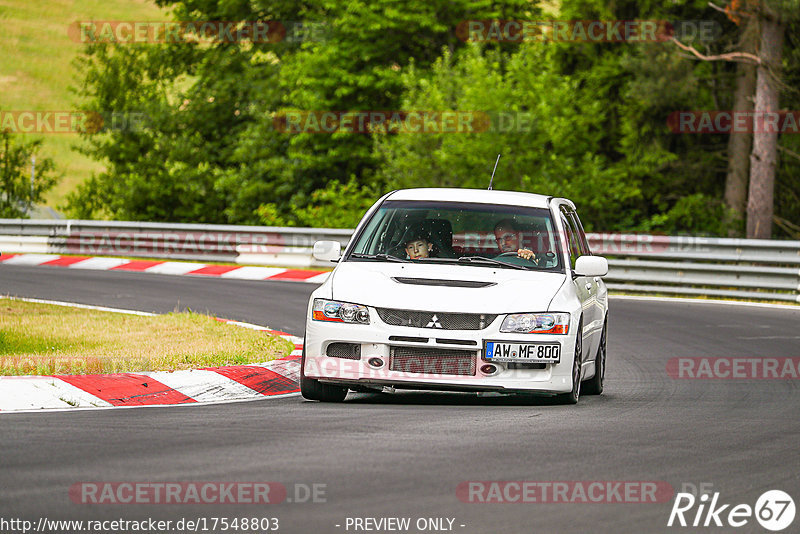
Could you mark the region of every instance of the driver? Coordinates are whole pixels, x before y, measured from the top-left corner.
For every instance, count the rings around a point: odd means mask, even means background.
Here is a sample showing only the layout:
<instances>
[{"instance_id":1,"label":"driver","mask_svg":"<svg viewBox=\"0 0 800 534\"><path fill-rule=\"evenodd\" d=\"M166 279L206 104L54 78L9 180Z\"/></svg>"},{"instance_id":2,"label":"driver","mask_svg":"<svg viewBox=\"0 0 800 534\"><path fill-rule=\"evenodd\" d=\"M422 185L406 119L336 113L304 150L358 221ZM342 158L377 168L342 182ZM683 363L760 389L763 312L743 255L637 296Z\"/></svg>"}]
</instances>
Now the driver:
<instances>
[{"instance_id":1,"label":"driver","mask_svg":"<svg viewBox=\"0 0 800 534\"><path fill-rule=\"evenodd\" d=\"M532 250L526 248L522 248L522 232L513 219L503 219L496 224L494 230L496 241L501 253L505 253L516 252L518 257L531 261L538 265L540 260Z\"/></svg>"}]
</instances>

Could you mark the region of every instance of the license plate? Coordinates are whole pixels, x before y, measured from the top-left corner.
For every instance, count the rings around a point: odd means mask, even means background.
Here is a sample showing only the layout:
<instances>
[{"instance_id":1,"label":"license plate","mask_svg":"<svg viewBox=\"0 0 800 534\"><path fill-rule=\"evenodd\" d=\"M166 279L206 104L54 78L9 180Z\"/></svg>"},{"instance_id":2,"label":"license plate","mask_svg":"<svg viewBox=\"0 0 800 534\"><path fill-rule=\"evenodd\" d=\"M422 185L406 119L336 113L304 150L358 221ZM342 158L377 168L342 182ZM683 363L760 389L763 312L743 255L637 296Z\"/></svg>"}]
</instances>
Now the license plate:
<instances>
[{"instance_id":1,"label":"license plate","mask_svg":"<svg viewBox=\"0 0 800 534\"><path fill-rule=\"evenodd\" d=\"M526 362L549 363L559 363L561 345L557 343L526 343L486 341L484 345L484 357L486 361L509 362Z\"/></svg>"}]
</instances>

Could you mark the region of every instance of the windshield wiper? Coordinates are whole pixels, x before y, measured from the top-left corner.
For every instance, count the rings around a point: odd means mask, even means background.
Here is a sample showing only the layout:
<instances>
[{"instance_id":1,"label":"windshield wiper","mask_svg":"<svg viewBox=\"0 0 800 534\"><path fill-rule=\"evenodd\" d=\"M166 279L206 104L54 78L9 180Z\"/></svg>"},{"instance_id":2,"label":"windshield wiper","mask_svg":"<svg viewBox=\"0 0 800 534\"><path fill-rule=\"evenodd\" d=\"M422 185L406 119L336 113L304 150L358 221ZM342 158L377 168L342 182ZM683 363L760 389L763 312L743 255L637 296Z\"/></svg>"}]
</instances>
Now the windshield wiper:
<instances>
[{"instance_id":1,"label":"windshield wiper","mask_svg":"<svg viewBox=\"0 0 800 534\"><path fill-rule=\"evenodd\" d=\"M376 254L352 253L351 252L350 257L362 259L379 260L385 261L402 262L410 262L410 260L405 259L401 258L391 255L382 253Z\"/></svg>"},{"instance_id":2,"label":"windshield wiper","mask_svg":"<svg viewBox=\"0 0 800 534\"><path fill-rule=\"evenodd\" d=\"M523 270L527 270L529 269L521 265L517 265L497 260L492 258L488 258L479 256L463 256L456 260L460 263L483 263L517 269Z\"/></svg>"}]
</instances>

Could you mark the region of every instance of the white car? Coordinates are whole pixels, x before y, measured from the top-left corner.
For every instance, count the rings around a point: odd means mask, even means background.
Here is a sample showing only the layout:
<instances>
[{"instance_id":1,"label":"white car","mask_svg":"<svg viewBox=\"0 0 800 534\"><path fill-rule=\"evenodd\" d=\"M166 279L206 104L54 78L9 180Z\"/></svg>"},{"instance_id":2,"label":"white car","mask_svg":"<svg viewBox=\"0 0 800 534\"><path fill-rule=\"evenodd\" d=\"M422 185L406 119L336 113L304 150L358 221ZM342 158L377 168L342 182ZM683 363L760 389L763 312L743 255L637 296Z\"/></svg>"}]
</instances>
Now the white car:
<instances>
[{"instance_id":1,"label":"white car","mask_svg":"<svg viewBox=\"0 0 800 534\"><path fill-rule=\"evenodd\" d=\"M608 307L607 289L601 279L608 271L607 259L592 255L573 203L566 199L519 192L489 190L429 188L393 191L380 199L367 211L342 255L340 242L321 241L314 244L314 257L339 263L309 300L301 369L301 394L307 399L331 402L343 401L347 392L403 389L490 392L555 396L564 403L575 404L581 394L599 394L603 391Z\"/></svg>"}]
</instances>

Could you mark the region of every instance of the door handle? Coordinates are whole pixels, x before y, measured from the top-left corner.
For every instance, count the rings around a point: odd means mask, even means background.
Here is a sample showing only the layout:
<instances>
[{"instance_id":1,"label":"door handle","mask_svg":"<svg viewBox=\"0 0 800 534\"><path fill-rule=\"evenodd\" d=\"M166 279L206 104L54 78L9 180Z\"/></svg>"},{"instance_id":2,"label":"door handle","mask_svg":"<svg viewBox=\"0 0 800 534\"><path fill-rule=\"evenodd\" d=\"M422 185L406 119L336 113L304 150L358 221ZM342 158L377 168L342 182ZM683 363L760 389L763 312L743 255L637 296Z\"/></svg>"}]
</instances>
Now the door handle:
<instances>
[{"instance_id":1,"label":"door handle","mask_svg":"<svg viewBox=\"0 0 800 534\"><path fill-rule=\"evenodd\" d=\"M590 283L586 283L585 286L587 290L591 290L592 286L593 285L589 282Z\"/></svg>"},{"instance_id":2,"label":"door handle","mask_svg":"<svg viewBox=\"0 0 800 534\"><path fill-rule=\"evenodd\" d=\"M600 277L594 277L594 280L597 284L600 281Z\"/></svg>"}]
</instances>

